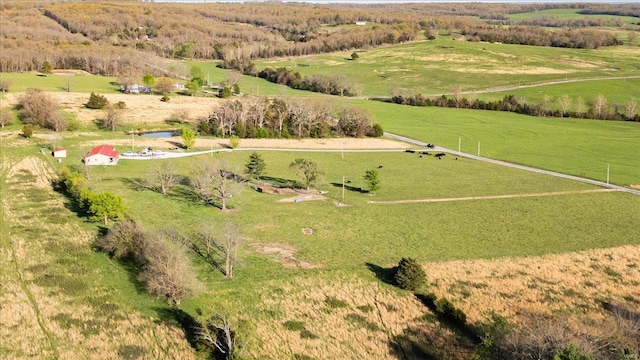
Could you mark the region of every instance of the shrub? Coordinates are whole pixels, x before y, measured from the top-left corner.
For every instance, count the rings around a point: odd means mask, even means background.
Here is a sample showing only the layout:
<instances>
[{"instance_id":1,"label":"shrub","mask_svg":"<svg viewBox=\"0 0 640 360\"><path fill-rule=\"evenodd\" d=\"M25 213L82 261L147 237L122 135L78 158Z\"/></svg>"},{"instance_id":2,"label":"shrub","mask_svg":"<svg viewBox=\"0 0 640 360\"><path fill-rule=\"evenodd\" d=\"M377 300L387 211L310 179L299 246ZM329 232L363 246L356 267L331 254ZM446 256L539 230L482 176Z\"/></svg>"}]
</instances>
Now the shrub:
<instances>
[{"instance_id":1,"label":"shrub","mask_svg":"<svg viewBox=\"0 0 640 360\"><path fill-rule=\"evenodd\" d=\"M144 234L140 226L132 219L126 218L119 222L112 228L108 232L105 236L98 239L96 245L100 249L108 253L117 259L123 261L129 260L134 261L139 260L144 242Z\"/></svg>"},{"instance_id":2,"label":"shrub","mask_svg":"<svg viewBox=\"0 0 640 360\"><path fill-rule=\"evenodd\" d=\"M231 136L230 136L229 140L231 148L235 148L234 149L238 147L240 143L240 139L238 136L234 135L233 135Z\"/></svg>"},{"instance_id":3,"label":"shrub","mask_svg":"<svg viewBox=\"0 0 640 360\"><path fill-rule=\"evenodd\" d=\"M595 358L590 355L585 353L578 347L572 344L568 345L568 346L557 351L552 360L592 360Z\"/></svg>"},{"instance_id":4,"label":"shrub","mask_svg":"<svg viewBox=\"0 0 640 360\"><path fill-rule=\"evenodd\" d=\"M31 125L27 124L28 125L24 125L22 129L22 135L26 138L31 138L33 135L33 129Z\"/></svg>"},{"instance_id":5,"label":"shrub","mask_svg":"<svg viewBox=\"0 0 640 360\"><path fill-rule=\"evenodd\" d=\"M384 135L384 131L382 127L378 124L377 123L372 126L370 131L369 134L370 137L381 137Z\"/></svg>"},{"instance_id":6,"label":"shrub","mask_svg":"<svg viewBox=\"0 0 640 360\"><path fill-rule=\"evenodd\" d=\"M435 302L436 310L441 316L448 320L460 325L466 324L466 314L461 310L456 308L450 301L445 298L441 298Z\"/></svg>"},{"instance_id":7,"label":"shrub","mask_svg":"<svg viewBox=\"0 0 640 360\"><path fill-rule=\"evenodd\" d=\"M90 109L105 109L109 104L108 100L102 95L96 94L92 92L90 95L89 99L85 106Z\"/></svg>"},{"instance_id":8,"label":"shrub","mask_svg":"<svg viewBox=\"0 0 640 360\"><path fill-rule=\"evenodd\" d=\"M397 267L394 278L396 285L403 289L413 291L417 290L426 284L426 276L422 268L415 259L409 258L402 258Z\"/></svg>"},{"instance_id":9,"label":"shrub","mask_svg":"<svg viewBox=\"0 0 640 360\"><path fill-rule=\"evenodd\" d=\"M289 321L284 322L283 325L286 329L293 331L301 331L305 329L304 322L296 321L289 320Z\"/></svg>"}]
</instances>

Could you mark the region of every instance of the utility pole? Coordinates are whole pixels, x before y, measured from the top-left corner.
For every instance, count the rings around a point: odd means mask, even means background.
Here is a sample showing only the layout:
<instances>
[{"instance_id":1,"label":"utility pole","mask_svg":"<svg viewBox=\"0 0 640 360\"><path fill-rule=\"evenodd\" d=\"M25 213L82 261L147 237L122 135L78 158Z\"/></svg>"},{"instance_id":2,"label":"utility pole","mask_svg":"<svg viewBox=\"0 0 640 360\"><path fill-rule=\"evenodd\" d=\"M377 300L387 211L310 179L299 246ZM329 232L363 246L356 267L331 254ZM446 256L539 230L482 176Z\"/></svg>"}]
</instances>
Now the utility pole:
<instances>
[{"instance_id":1,"label":"utility pole","mask_svg":"<svg viewBox=\"0 0 640 360\"><path fill-rule=\"evenodd\" d=\"M342 181L342 201L344 204L345 190L345 177L343 174Z\"/></svg>"},{"instance_id":2,"label":"utility pole","mask_svg":"<svg viewBox=\"0 0 640 360\"><path fill-rule=\"evenodd\" d=\"M461 153L461 138L459 138L458 145L458 155L462 154Z\"/></svg>"},{"instance_id":3,"label":"utility pole","mask_svg":"<svg viewBox=\"0 0 640 360\"><path fill-rule=\"evenodd\" d=\"M478 141L478 152L477 156L480 156L480 141Z\"/></svg>"}]
</instances>

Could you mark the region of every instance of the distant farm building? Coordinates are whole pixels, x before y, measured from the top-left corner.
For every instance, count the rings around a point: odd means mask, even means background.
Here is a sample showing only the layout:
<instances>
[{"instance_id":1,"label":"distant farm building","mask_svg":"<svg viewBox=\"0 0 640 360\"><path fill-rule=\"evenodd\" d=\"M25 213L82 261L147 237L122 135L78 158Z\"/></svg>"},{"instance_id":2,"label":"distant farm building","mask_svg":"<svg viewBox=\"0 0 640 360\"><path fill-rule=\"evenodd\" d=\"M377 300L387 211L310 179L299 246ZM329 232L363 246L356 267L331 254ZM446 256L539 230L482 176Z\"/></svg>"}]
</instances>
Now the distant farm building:
<instances>
[{"instance_id":1,"label":"distant farm building","mask_svg":"<svg viewBox=\"0 0 640 360\"><path fill-rule=\"evenodd\" d=\"M85 165L116 165L119 159L120 154L116 151L114 147L109 145L102 145L92 149L84 156L82 160Z\"/></svg>"},{"instance_id":2,"label":"distant farm building","mask_svg":"<svg viewBox=\"0 0 640 360\"><path fill-rule=\"evenodd\" d=\"M362 26L366 25L366 21L356 21L355 24L359 26Z\"/></svg>"},{"instance_id":3,"label":"distant farm building","mask_svg":"<svg viewBox=\"0 0 640 360\"><path fill-rule=\"evenodd\" d=\"M66 148L58 147L59 148L54 148L52 152L52 156L55 158L66 158L67 156L67 150Z\"/></svg>"},{"instance_id":4,"label":"distant farm building","mask_svg":"<svg viewBox=\"0 0 640 360\"><path fill-rule=\"evenodd\" d=\"M129 94L138 94L142 93L146 94L151 93L151 89L148 87L141 85L137 84L133 84L126 87L121 88L122 91Z\"/></svg>"}]
</instances>

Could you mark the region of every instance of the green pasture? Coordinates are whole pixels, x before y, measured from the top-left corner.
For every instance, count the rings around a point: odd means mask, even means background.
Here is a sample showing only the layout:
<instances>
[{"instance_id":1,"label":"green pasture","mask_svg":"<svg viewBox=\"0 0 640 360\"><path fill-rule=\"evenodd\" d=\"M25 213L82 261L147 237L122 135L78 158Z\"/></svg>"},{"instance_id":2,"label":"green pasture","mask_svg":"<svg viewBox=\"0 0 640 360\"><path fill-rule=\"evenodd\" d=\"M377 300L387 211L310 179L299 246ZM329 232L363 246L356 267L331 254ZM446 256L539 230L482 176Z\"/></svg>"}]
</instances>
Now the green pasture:
<instances>
[{"instance_id":1,"label":"green pasture","mask_svg":"<svg viewBox=\"0 0 640 360\"><path fill-rule=\"evenodd\" d=\"M109 77L89 75L62 75L50 74L45 76L37 73L0 73L0 80L7 80L12 83L8 91L15 92L23 92L28 88L38 88L47 91L57 92L70 90L72 92L84 92L88 93L93 92L105 94L106 93L120 93L119 86L115 83L116 77Z\"/></svg>"},{"instance_id":2,"label":"green pasture","mask_svg":"<svg viewBox=\"0 0 640 360\"><path fill-rule=\"evenodd\" d=\"M610 106L619 105L624 109L624 105L630 101L640 102L640 77L636 78L609 80L589 80L555 84L523 88L513 90L476 94L475 96L479 99L490 101L500 100L509 95L526 98L527 103L534 104L542 102L546 95L551 102L549 106L554 109L560 109L556 102L559 98L565 95L569 96L572 100L572 105L570 109L575 111L578 97L582 97L584 101L583 107L583 111L587 110L590 102L600 94L604 95L607 99ZM466 93L464 96L469 97Z\"/></svg>"},{"instance_id":3,"label":"green pasture","mask_svg":"<svg viewBox=\"0 0 640 360\"><path fill-rule=\"evenodd\" d=\"M386 131L411 137L452 149L457 151L460 140L462 152L477 154L479 142L480 155L602 181L606 181L607 166L610 170L610 182L627 186L631 183L640 184L640 123L558 118L541 118L502 112L481 111L427 107L414 107L359 100L352 102L367 107L373 114L376 122Z\"/></svg>"},{"instance_id":4,"label":"green pasture","mask_svg":"<svg viewBox=\"0 0 640 360\"><path fill-rule=\"evenodd\" d=\"M348 270L365 270L364 262L388 265L409 253L421 261L439 261L453 259L536 255L619 245L633 242L634 223L640 220L640 204L634 196L615 193L593 193L540 197L431 203L395 204L373 204L368 201L523 194L596 189L592 186L555 178L449 156L442 159L403 152L385 153L346 153L343 159L340 153L290 152L260 151L267 164L266 178L297 179L287 166L296 157L309 158L319 163L325 172L324 181L316 188L328 191L326 201L280 203L276 200L292 195L266 195L247 188L233 198L234 214L222 214L216 209L193 200L185 187L179 187L166 197L140 186L154 161L121 160L116 167L88 167L94 189L115 192L123 197L131 215L149 227L171 226L188 231L203 222L219 222L230 220L240 223L254 245L245 247L245 256L255 259L254 246L279 243L293 246L299 259L323 265L323 269ZM360 192L355 188L366 187L361 177L367 169L380 167L381 189L374 195ZM248 151L215 154L213 158L226 158L241 168L249 155ZM195 161L203 161L209 154L200 157L157 161L173 161L185 176ZM266 266L271 270L275 265L261 260L254 263L247 261L240 273L258 271L258 267ZM346 178L344 202L351 206L339 207L333 203L342 200L342 177ZM304 235L301 230L307 226L315 231L311 236Z\"/></svg>"},{"instance_id":5,"label":"green pasture","mask_svg":"<svg viewBox=\"0 0 640 360\"><path fill-rule=\"evenodd\" d=\"M311 96L318 95L305 91L295 90L283 85L271 83L257 77L241 75L239 84L241 92L246 93L263 96ZM222 69L217 67L218 61L175 61L171 60L167 62L169 69L174 68L182 73L189 74L190 69L195 66L199 67L203 72L208 81L215 84L224 82L227 78L230 70Z\"/></svg>"},{"instance_id":6,"label":"green pasture","mask_svg":"<svg viewBox=\"0 0 640 360\"><path fill-rule=\"evenodd\" d=\"M634 17L626 16L601 15L599 14L580 14L578 9L550 9L548 10L543 10L531 12L513 14L509 15L509 19L516 22L524 20L547 17L552 17L560 20L601 19L610 23L621 21L623 21L625 25L630 26L638 27L639 19Z\"/></svg>"},{"instance_id":7,"label":"green pasture","mask_svg":"<svg viewBox=\"0 0 640 360\"><path fill-rule=\"evenodd\" d=\"M410 95L420 93L424 95L439 95L452 92L456 87L464 91L480 91L502 87L538 84L560 80L602 77L607 78L640 75L637 51L627 47L613 47L590 50L469 42L457 40L447 37L440 37L436 40L411 43L360 51L358 60L350 60L351 51L312 56L271 60L256 61L258 68L273 67L287 67L299 72L302 76L344 74L363 86L362 96L389 96L393 92Z\"/></svg>"}]
</instances>

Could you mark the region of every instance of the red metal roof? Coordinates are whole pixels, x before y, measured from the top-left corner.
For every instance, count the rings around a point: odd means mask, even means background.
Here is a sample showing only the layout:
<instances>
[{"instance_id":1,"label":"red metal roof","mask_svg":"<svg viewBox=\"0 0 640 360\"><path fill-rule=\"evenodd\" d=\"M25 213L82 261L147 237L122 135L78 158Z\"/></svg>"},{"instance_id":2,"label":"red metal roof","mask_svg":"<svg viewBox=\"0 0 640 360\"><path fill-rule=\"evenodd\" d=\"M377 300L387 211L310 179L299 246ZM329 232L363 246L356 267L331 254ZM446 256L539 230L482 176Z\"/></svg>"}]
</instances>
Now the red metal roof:
<instances>
[{"instance_id":1,"label":"red metal roof","mask_svg":"<svg viewBox=\"0 0 640 360\"><path fill-rule=\"evenodd\" d=\"M84 157L88 157L100 154L105 156L110 157L116 158L119 157L119 153L117 152L113 146L107 145L101 145L90 150Z\"/></svg>"}]
</instances>

